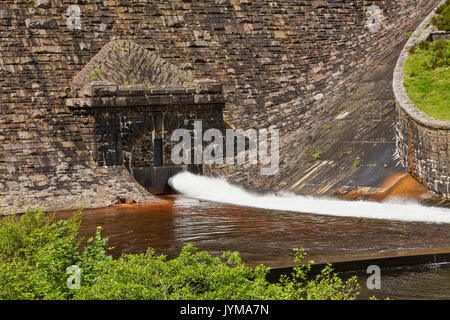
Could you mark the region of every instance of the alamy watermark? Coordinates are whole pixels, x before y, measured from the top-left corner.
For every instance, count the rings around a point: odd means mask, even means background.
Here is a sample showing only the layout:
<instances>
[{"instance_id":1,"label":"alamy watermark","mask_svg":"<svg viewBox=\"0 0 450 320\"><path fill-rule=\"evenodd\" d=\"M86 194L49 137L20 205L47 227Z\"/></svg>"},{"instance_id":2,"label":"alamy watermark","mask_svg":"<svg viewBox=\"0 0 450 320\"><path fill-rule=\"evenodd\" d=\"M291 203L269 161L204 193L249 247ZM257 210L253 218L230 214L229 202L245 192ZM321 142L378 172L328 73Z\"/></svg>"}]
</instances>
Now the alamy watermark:
<instances>
[{"instance_id":1,"label":"alamy watermark","mask_svg":"<svg viewBox=\"0 0 450 320\"><path fill-rule=\"evenodd\" d=\"M70 30L80 30L81 28L81 10L79 6L77 5L72 5L67 8L67 9L66 13L68 17L66 22L67 26Z\"/></svg>"},{"instance_id":2,"label":"alamy watermark","mask_svg":"<svg viewBox=\"0 0 450 320\"><path fill-rule=\"evenodd\" d=\"M380 30L381 28L381 12L382 12L379 6L375 5L372 5L368 7L366 12L369 16L367 20L366 25L370 30Z\"/></svg>"},{"instance_id":3,"label":"alamy watermark","mask_svg":"<svg viewBox=\"0 0 450 320\"><path fill-rule=\"evenodd\" d=\"M171 136L171 141L176 142L181 141L173 147L171 154L172 163L177 165L186 164L232 164L245 165L248 153L248 163L252 165L261 164L264 166L260 171L261 175L273 175L277 173L279 168L279 130L273 127L266 129L250 129L246 130L238 129L226 129L225 137L220 129L207 129L203 134L202 125L202 121L194 121L194 130L180 129L174 130ZM205 142L210 142L205 148L203 144Z\"/></svg>"},{"instance_id":4,"label":"alamy watermark","mask_svg":"<svg viewBox=\"0 0 450 320\"><path fill-rule=\"evenodd\" d=\"M381 270L379 266L375 265L370 265L367 269L367 274L371 274L370 275L367 280L366 284L368 289L371 290L377 289L377 290L381 289Z\"/></svg>"},{"instance_id":5,"label":"alamy watermark","mask_svg":"<svg viewBox=\"0 0 450 320\"><path fill-rule=\"evenodd\" d=\"M75 265L72 265L68 267L67 266L66 273L70 275L67 279L67 288L70 290L77 290L81 288L81 274L82 270L79 266Z\"/></svg>"}]
</instances>

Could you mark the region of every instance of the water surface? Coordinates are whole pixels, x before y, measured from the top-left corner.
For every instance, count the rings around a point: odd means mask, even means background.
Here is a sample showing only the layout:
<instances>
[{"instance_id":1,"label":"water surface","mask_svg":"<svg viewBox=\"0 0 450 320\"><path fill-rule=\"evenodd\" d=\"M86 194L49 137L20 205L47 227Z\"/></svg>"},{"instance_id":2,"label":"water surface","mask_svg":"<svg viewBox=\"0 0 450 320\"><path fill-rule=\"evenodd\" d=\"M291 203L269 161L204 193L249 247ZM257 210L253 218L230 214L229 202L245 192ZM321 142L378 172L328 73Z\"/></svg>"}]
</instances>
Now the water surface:
<instances>
[{"instance_id":1,"label":"water surface","mask_svg":"<svg viewBox=\"0 0 450 320\"><path fill-rule=\"evenodd\" d=\"M305 248L310 257L317 261L331 257L359 256L369 253L378 253L419 248L450 247L450 224L396 221L346 217L341 217L243 207L190 199L179 196L168 204L141 206L128 206L102 209L86 210L80 233L87 238L94 233L96 226L101 225L104 229L104 235L110 238L109 244L115 247L113 254L118 256L124 253L140 253L151 247L160 252L174 258L179 252L180 248L188 243L215 255L227 250L239 251L245 262L251 265L263 264L273 267L292 266L292 249L300 247ZM59 213L59 217L67 217L69 212Z\"/></svg>"}]
</instances>

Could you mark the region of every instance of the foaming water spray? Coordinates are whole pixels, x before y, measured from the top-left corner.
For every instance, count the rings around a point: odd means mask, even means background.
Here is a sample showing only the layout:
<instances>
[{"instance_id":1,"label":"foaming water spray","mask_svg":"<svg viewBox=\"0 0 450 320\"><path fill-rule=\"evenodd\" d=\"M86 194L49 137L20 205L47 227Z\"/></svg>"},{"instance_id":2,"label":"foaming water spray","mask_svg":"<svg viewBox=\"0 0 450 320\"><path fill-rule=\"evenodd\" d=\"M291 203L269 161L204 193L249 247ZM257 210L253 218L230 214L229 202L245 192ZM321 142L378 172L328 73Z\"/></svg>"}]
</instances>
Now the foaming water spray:
<instances>
[{"instance_id":1,"label":"foaming water spray","mask_svg":"<svg viewBox=\"0 0 450 320\"><path fill-rule=\"evenodd\" d=\"M450 210L445 208L428 207L410 201L402 200L390 201L381 203L365 201L348 201L333 199L327 199L296 195L291 193L271 194L263 195L249 192L238 186L231 184L222 178L214 178L196 175L186 172L182 172L169 179L168 183L174 189L187 197L215 202L266 209L335 216L408 221L435 223L450 223Z\"/></svg>"}]
</instances>

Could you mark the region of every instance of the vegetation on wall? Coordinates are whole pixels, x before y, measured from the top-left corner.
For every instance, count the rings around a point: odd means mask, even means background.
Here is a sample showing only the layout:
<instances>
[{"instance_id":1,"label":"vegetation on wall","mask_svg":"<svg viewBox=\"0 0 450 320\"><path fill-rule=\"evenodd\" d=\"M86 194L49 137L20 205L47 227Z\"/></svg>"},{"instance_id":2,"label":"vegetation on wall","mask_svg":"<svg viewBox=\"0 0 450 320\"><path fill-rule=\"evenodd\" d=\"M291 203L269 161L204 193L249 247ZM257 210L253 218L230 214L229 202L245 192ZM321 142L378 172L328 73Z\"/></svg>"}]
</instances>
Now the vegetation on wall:
<instances>
[{"instance_id":1,"label":"vegetation on wall","mask_svg":"<svg viewBox=\"0 0 450 320\"><path fill-rule=\"evenodd\" d=\"M214 257L189 245L185 246L177 258L169 260L150 249L144 254L133 254L114 259L108 254L107 239L101 236L101 228L97 228L97 233L87 241L87 245L82 248L78 233L82 215L81 210L69 219L57 221L54 216L30 210L21 217L9 217L0 222L0 299L181 299L353 299L357 296L359 287L355 276L344 282L327 266L315 278L307 277L312 264L300 265L305 256L304 250L296 250L295 261L299 264L289 277L283 276L277 283L269 282L266 277L270 269L262 265L253 269L245 265L237 252L225 252L219 257ZM68 279L67 268L74 265L80 267L80 288L70 290L67 285Z\"/></svg>"},{"instance_id":2,"label":"vegetation on wall","mask_svg":"<svg viewBox=\"0 0 450 320\"><path fill-rule=\"evenodd\" d=\"M425 41L419 43L410 50L410 55L405 66L405 71L404 86L412 102L421 110L432 117L439 120L450 121L450 70L449 66L450 62L450 41L445 40L431 42Z\"/></svg>"},{"instance_id":3,"label":"vegetation on wall","mask_svg":"<svg viewBox=\"0 0 450 320\"><path fill-rule=\"evenodd\" d=\"M437 10L436 9L436 14L433 18L432 23L438 30L445 31L450 31L450 0L447 0L443 5L439 6Z\"/></svg>"}]
</instances>

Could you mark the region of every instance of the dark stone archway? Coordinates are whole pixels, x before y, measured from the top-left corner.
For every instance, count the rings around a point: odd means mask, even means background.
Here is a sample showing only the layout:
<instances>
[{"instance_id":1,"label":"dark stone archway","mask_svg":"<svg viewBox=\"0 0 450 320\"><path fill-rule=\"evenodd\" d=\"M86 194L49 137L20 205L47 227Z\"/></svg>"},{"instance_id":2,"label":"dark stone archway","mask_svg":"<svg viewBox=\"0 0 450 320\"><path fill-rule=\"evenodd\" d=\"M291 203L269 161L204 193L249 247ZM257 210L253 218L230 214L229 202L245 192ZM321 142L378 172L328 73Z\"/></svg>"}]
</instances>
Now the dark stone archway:
<instances>
[{"instance_id":1,"label":"dark stone archway","mask_svg":"<svg viewBox=\"0 0 450 320\"><path fill-rule=\"evenodd\" d=\"M172 146L177 142L171 141L172 132L179 128L194 130L194 121L202 121L203 132L209 128L215 128L224 131L222 112L224 105L222 85L214 80L195 80L193 76L189 75L130 41L115 41L106 45L75 78L73 84L73 98L67 99L66 104L78 118L85 143L98 166L125 166L143 186L156 193L163 193L166 189L167 178L180 170L189 170L197 173L202 172L202 165L175 166L171 161Z\"/></svg>"}]
</instances>

